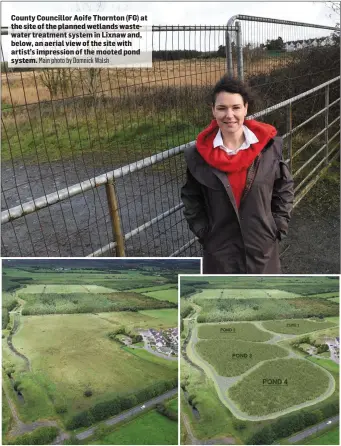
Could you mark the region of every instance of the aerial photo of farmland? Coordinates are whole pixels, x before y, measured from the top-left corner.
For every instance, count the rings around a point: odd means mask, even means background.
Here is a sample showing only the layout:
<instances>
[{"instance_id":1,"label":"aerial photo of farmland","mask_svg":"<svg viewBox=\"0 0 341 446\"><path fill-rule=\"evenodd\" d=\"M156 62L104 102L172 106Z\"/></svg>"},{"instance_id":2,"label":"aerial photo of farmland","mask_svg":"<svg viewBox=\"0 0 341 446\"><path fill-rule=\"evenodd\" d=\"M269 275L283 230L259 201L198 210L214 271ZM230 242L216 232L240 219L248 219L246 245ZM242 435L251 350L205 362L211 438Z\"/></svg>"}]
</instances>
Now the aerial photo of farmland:
<instances>
[{"instance_id":1,"label":"aerial photo of farmland","mask_svg":"<svg viewBox=\"0 0 341 446\"><path fill-rule=\"evenodd\" d=\"M3 444L158 444L178 444L178 273L200 274L200 261L196 259L82 259L34 260L3 260L2 287L2 436Z\"/></svg>"},{"instance_id":2,"label":"aerial photo of farmland","mask_svg":"<svg viewBox=\"0 0 341 446\"><path fill-rule=\"evenodd\" d=\"M283 444L339 444L339 277L277 277L181 276L180 280L181 350L181 388L180 392L181 424L181 444L245 444L260 445Z\"/></svg>"}]
</instances>

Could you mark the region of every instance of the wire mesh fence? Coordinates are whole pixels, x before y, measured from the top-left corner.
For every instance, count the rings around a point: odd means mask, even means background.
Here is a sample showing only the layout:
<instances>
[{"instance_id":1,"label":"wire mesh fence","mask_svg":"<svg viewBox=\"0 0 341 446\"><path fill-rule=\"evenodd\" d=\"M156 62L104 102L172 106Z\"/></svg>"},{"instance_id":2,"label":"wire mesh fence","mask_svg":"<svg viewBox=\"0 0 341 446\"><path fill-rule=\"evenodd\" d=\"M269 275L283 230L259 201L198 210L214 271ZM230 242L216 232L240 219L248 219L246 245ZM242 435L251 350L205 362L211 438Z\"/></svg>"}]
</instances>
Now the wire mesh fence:
<instances>
[{"instance_id":1,"label":"wire mesh fence","mask_svg":"<svg viewBox=\"0 0 341 446\"><path fill-rule=\"evenodd\" d=\"M340 47L335 33L326 44L312 47L322 64L312 63L310 71L300 66L311 59L304 50L271 50L271 39L280 42L272 26L285 26L292 34L281 33L283 44L295 42L296 28L292 25L262 23L262 37L252 27L248 30L242 21L242 26L153 26L153 69L58 69L18 71L3 70L2 80L2 256L61 256L116 255L108 199L104 185L112 172L128 165L124 175L114 175L119 215L125 240L125 255L138 256L201 255L200 246L193 238L182 215L179 189L185 180L185 165L181 150L175 150L173 156L160 156L156 165L148 162L153 155L192 141L211 119L210 88L226 71L228 38L242 45L244 77L259 97L255 110L261 110L312 88L340 74L333 50ZM312 116L325 106L326 92L322 89L297 101L290 111L292 128ZM287 139L287 152L295 152L318 132L317 122L324 128L326 115L322 113L312 122L308 133L309 123ZM283 136L288 130L288 108L280 108L260 118L274 124ZM310 147L296 156L295 169L303 165L317 146ZM329 86L329 105L339 99L339 88L336 82ZM334 121L339 107L336 103L329 109L329 123ZM237 51L232 44L233 71L238 74ZM143 169L131 168L138 160L145 160ZM302 168L301 175L308 175L311 164ZM330 129L330 136L340 125L335 121ZM323 131L313 144L319 144L325 137ZM81 184L79 193L73 194L74 184ZM103 182L89 181L102 175ZM20 218L12 217L19 208ZM315 33L330 31L316 28ZM52 194L54 198L44 199Z\"/></svg>"}]
</instances>

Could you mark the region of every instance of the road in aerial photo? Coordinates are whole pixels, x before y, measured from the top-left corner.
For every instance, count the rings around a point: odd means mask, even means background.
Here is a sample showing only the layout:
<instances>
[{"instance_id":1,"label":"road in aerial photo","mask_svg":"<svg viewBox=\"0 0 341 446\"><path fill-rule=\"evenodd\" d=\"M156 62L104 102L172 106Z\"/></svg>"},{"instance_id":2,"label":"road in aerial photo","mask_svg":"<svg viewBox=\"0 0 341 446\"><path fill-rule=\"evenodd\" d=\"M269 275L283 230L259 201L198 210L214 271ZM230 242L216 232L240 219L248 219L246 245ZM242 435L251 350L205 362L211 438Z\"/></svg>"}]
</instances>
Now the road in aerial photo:
<instances>
[{"instance_id":1,"label":"road in aerial photo","mask_svg":"<svg viewBox=\"0 0 341 446\"><path fill-rule=\"evenodd\" d=\"M339 444L339 277L277 277L181 276L180 281L181 341L181 444L251 444L255 445L288 444Z\"/></svg>"},{"instance_id":2,"label":"road in aerial photo","mask_svg":"<svg viewBox=\"0 0 341 446\"><path fill-rule=\"evenodd\" d=\"M200 259L116 259L20 259L2 260L2 444L135 444L178 445L178 273L200 274Z\"/></svg>"}]
</instances>

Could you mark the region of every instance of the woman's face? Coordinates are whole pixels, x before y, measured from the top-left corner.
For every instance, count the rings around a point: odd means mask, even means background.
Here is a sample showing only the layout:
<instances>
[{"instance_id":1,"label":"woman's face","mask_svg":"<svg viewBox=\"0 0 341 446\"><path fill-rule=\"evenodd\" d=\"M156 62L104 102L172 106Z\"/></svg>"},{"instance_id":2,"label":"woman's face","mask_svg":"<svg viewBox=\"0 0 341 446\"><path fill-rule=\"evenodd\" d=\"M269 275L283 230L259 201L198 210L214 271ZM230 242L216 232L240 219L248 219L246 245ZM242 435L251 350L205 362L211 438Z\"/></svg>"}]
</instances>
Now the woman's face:
<instances>
[{"instance_id":1,"label":"woman's face","mask_svg":"<svg viewBox=\"0 0 341 446\"><path fill-rule=\"evenodd\" d=\"M241 94L236 93L221 92L217 94L215 104L212 108L212 111L215 119L216 119L220 129L224 134L229 133L234 133L238 132L241 128L244 122L245 117L247 114L247 109L248 105L246 102L245 106Z\"/></svg>"}]
</instances>

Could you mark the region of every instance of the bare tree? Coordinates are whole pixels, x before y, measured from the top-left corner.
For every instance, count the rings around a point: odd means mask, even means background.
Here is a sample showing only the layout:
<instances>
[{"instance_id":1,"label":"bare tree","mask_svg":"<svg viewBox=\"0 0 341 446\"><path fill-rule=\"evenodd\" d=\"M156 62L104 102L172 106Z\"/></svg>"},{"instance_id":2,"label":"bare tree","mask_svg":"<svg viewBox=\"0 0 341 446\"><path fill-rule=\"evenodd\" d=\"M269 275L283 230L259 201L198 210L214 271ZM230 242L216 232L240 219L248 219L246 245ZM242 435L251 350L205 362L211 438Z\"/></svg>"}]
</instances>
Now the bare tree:
<instances>
[{"instance_id":1,"label":"bare tree","mask_svg":"<svg viewBox=\"0 0 341 446\"><path fill-rule=\"evenodd\" d=\"M51 68L45 68L40 75L41 82L49 91L51 99L55 98L59 93L66 94L70 91L71 87L72 78L74 70L66 68L61 68L57 69Z\"/></svg>"},{"instance_id":2,"label":"bare tree","mask_svg":"<svg viewBox=\"0 0 341 446\"><path fill-rule=\"evenodd\" d=\"M98 98L98 95L100 92L101 74L103 70L102 68L90 68L78 71L79 79L81 83L87 94L89 94L94 100L96 102ZM102 2L78 2L76 8L78 11L83 13L86 10L87 13L98 13L102 8Z\"/></svg>"},{"instance_id":3,"label":"bare tree","mask_svg":"<svg viewBox=\"0 0 341 446\"><path fill-rule=\"evenodd\" d=\"M340 2L328 1L324 4L332 11L334 11L328 14L329 18L334 19L337 21L336 25L339 29L340 25ZM337 18L335 17L336 15L337 17Z\"/></svg>"}]
</instances>

